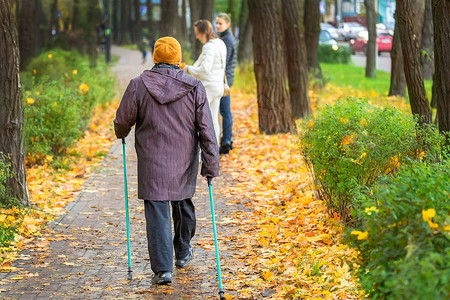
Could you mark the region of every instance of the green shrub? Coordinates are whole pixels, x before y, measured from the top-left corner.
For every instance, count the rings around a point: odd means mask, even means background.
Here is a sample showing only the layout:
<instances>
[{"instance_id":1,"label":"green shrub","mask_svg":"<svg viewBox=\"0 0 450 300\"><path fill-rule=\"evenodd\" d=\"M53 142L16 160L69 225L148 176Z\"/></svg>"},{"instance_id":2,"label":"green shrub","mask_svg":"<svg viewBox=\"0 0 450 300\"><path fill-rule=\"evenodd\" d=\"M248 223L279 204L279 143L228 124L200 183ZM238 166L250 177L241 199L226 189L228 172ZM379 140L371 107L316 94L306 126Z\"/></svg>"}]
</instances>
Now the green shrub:
<instances>
[{"instance_id":1,"label":"green shrub","mask_svg":"<svg viewBox=\"0 0 450 300\"><path fill-rule=\"evenodd\" d=\"M76 140L82 136L91 117L93 108L99 104L105 104L112 99L114 92L114 81L105 64L100 64L95 68L89 68L89 59L76 52L69 52L58 49L54 49L41 54L32 60L23 76L25 116L25 131L26 151L33 160L39 163L47 155L53 156L62 154Z\"/></svg>"},{"instance_id":2,"label":"green shrub","mask_svg":"<svg viewBox=\"0 0 450 300\"><path fill-rule=\"evenodd\" d=\"M83 95L73 88L64 88L59 81L49 81L35 86L25 101L25 131L26 151L35 155L57 155L65 151L73 142L81 136L86 124L86 113L90 108L83 110Z\"/></svg>"},{"instance_id":3,"label":"green shrub","mask_svg":"<svg viewBox=\"0 0 450 300\"><path fill-rule=\"evenodd\" d=\"M6 181L14 176L12 171L11 169L11 165L9 157L1 152L0 153L0 207L9 207L15 205L17 201L16 200L11 194L6 184Z\"/></svg>"},{"instance_id":4,"label":"green shrub","mask_svg":"<svg viewBox=\"0 0 450 300\"><path fill-rule=\"evenodd\" d=\"M27 68L25 73L21 74L25 82L29 82L32 78L38 83L42 80L48 80L49 77L52 80L58 80L64 77L71 77L65 79L74 80L89 71L89 64L87 60L77 52L73 51L66 51L59 49L52 49L52 50L44 52L32 59ZM72 74L75 69L77 74Z\"/></svg>"},{"instance_id":5,"label":"green shrub","mask_svg":"<svg viewBox=\"0 0 450 300\"><path fill-rule=\"evenodd\" d=\"M343 221L347 224L352 221L351 212L354 197L363 191L369 189L382 175L395 173L401 165L415 159L432 157L438 159L437 153L441 139L435 130L428 128L422 131L416 128L416 123L412 117L400 112L392 107L380 108L369 105L367 101L350 98L333 106L328 106L322 110L306 125L302 137L302 152L307 164L314 172L314 180L319 194L325 202L331 213L338 213ZM416 130L423 132L417 136Z\"/></svg>"},{"instance_id":6,"label":"green shrub","mask_svg":"<svg viewBox=\"0 0 450 300\"><path fill-rule=\"evenodd\" d=\"M373 188L373 193L369 196L359 197L357 215L361 225L358 231L354 231L350 236L350 240L360 253L359 272L362 286L373 299L448 299L450 288L450 200L450 163L440 164L416 163L400 170L396 177L386 177Z\"/></svg>"},{"instance_id":7,"label":"green shrub","mask_svg":"<svg viewBox=\"0 0 450 300\"><path fill-rule=\"evenodd\" d=\"M12 226L11 224L1 223L0 224L0 247L5 247L9 246L14 239L15 238L15 234L17 231L17 226Z\"/></svg>"},{"instance_id":8,"label":"green shrub","mask_svg":"<svg viewBox=\"0 0 450 300\"><path fill-rule=\"evenodd\" d=\"M322 62L327 63L331 63L346 64L350 62L351 55L351 51L350 47L346 46L338 46L337 50L333 50L332 45L325 44L321 44L318 48L318 53L319 61Z\"/></svg>"}]
</instances>

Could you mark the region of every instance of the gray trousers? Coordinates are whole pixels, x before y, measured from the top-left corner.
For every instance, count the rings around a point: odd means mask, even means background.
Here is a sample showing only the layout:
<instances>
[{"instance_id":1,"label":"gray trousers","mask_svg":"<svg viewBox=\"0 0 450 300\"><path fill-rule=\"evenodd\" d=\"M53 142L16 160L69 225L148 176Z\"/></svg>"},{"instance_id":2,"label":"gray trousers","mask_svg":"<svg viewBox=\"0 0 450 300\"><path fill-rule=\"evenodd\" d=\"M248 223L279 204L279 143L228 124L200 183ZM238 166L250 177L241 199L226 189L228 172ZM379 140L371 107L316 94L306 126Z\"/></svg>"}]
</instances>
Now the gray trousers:
<instances>
[{"instance_id":1,"label":"gray trousers","mask_svg":"<svg viewBox=\"0 0 450 300\"><path fill-rule=\"evenodd\" d=\"M150 258L151 268L154 273L161 272L173 271L173 250L175 250L175 255L176 259L180 259L184 258L188 255L190 242L195 234L196 225L195 208L191 198L179 201L158 201L144 200L145 210L148 249ZM171 203L172 209L172 216L174 224L174 236L172 242L172 231L169 202Z\"/></svg>"}]
</instances>

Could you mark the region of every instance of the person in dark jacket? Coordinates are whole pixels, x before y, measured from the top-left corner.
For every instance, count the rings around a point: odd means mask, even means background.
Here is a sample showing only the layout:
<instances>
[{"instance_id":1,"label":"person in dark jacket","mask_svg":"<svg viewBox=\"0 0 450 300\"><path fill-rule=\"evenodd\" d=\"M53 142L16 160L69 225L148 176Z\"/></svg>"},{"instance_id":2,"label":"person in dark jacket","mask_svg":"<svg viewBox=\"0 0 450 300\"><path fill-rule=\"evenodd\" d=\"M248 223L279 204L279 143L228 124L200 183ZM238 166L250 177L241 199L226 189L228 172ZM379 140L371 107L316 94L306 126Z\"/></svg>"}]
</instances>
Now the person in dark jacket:
<instances>
[{"instance_id":1,"label":"person in dark jacket","mask_svg":"<svg viewBox=\"0 0 450 300\"><path fill-rule=\"evenodd\" d=\"M205 89L200 81L188 75L177 66L181 61L181 47L177 40L171 37L163 37L156 41L153 55L155 66L150 70L146 70L138 77L131 80L123 96L114 121L114 127L117 138L125 138L135 123L135 144L138 160L138 198L144 200L148 244L151 267L155 275L152 279L152 284L167 284L172 282L173 260L173 250L175 250L175 266L185 267L193 257L193 249L190 242L195 233L196 225L195 209L192 199L195 190L199 159L199 146L201 150L202 164L201 176L212 178L219 175L219 151ZM172 241L170 203L172 207L172 214L174 225L174 236Z\"/></svg>"},{"instance_id":2,"label":"person in dark jacket","mask_svg":"<svg viewBox=\"0 0 450 300\"><path fill-rule=\"evenodd\" d=\"M227 49L226 64L226 76L228 84L231 87L234 81L234 72L236 64L237 53L236 52L235 40L230 29L231 23L231 19L229 15L221 12L216 18L216 28ZM230 102L230 95L220 98L220 113L222 117L222 135L220 149L220 154L228 154L231 149L233 149L232 140L232 118Z\"/></svg>"}]
</instances>

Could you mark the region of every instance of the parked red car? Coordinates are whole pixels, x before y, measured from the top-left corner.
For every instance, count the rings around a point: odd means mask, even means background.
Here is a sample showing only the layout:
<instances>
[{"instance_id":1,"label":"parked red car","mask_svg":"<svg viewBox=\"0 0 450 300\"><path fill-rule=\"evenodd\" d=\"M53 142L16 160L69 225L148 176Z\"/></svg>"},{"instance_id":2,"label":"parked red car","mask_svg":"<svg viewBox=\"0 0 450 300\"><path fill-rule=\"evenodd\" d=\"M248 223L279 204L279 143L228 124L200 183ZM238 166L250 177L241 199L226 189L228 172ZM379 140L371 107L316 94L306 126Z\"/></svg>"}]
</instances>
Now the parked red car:
<instances>
[{"instance_id":1,"label":"parked red car","mask_svg":"<svg viewBox=\"0 0 450 300\"><path fill-rule=\"evenodd\" d=\"M392 48L392 43L393 37L389 32L383 31L379 31L377 34L377 41L376 39L378 50L378 56L382 52L390 52ZM361 31L356 39L351 39L349 42L350 45L354 54L358 52L362 52L365 54L367 50L368 36L368 31Z\"/></svg>"}]
</instances>

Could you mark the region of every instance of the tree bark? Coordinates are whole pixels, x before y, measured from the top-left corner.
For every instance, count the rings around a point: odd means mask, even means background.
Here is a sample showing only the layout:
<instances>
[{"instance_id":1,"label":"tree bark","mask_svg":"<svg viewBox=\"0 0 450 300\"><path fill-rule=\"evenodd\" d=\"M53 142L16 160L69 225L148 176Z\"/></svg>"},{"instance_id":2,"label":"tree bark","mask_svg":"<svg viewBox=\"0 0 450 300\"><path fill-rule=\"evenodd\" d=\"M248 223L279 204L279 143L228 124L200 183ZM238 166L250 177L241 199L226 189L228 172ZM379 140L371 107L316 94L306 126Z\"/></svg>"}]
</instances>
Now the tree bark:
<instances>
[{"instance_id":1,"label":"tree bark","mask_svg":"<svg viewBox=\"0 0 450 300\"><path fill-rule=\"evenodd\" d=\"M50 24L50 29L49 36L52 37L52 32L53 28L55 30L55 34L57 34L59 30L58 21L58 17L57 13L58 9L58 0L53 0L51 7Z\"/></svg>"},{"instance_id":2,"label":"tree bark","mask_svg":"<svg viewBox=\"0 0 450 300\"><path fill-rule=\"evenodd\" d=\"M23 133L24 127L24 114L22 100L22 94L19 73L19 53L17 29L13 19L13 15L8 0L0 0L0 109L0 152L10 157L11 161L11 170L13 173L13 177L8 179L6 183L11 192L13 197L19 202L26 206L30 204L26 177L24 139Z\"/></svg>"},{"instance_id":3,"label":"tree bark","mask_svg":"<svg viewBox=\"0 0 450 300\"><path fill-rule=\"evenodd\" d=\"M187 23L186 14L187 7L186 6L186 1L188 0L182 0L182 13L180 17L179 27L180 29L179 38L180 36L180 42L184 44L184 43L188 41Z\"/></svg>"},{"instance_id":4,"label":"tree bark","mask_svg":"<svg viewBox=\"0 0 450 300\"><path fill-rule=\"evenodd\" d=\"M72 17L72 31L79 29L80 25L80 10L79 5L80 7L79 0L74 0L73 4Z\"/></svg>"},{"instance_id":5,"label":"tree bark","mask_svg":"<svg viewBox=\"0 0 450 300\"><path fill-rule=\"evenodd\" d=\"M376 78L376 59L378 55L376 45L377 47L376 38L377 40L376 22L377 24L378 15L375 8L375 0L364 0L365 8L366 8L367 24L368 33L369 37L366 50L366 60L365 77L370 78Z\"/></svg>"},{"instance_id":6,"label":"tree bark","mask_svg":"<svg viewBox=\"0 0 450 300\"><path fill-rule=\"evenodd\" d=\"M421 63L423 76L425 80L431 80L434 73L434 58L433 35L433 19L431 5L431 0L425 0L425 5L424 18L422 30L422 36L420 50L421 48L421 55L420 59Z\"/></svg>"},{"instance_id":7,"label":"tree bark","mask_svg":"<svg viewBox=\"0 0 450 300\"><path fill-rule=\"evenodd\" d=\"M161 2L161 17L160 28L161 36L170 36L174 37L176 35L176 31L178 16L178 0L166 0Z\"/></svg>"},{"instance_id":8,"label":"tree bark","mask_svg":"<svg viewBox=\"0 0 450 300\"><path fill-rule=\"evenodd\" d=\"M112 15L112 29L111 27L112 36L114 44L119 44L120 38L120 32L119 30L120 26L119 19L120 5L119 1L121 0L113 0Z\"/></svg>"},{"instance_id":9,"label":"tree bark","mask_svg":"<svg viewBox=\"0 0 450 300\"><path fill-rule=\"evenodd\" d=\"M238 17L237 9L239 1L232 0L228 0L228 12L231 16L231 21L236 20L236 21L233 21L236 23ZM232 30L234 36L236 36L235 33L236 33L235 28L236 30L236 26L232 26L230 30Z\"/></svg>"},{"instance_id":10,"label":"tree bark","mask_svg":"<svg viewBox=\"0 0 450 300\"><path fill-rule=\"evenodd\" d=\"M214 0L189 0L191 17L191 23L192 21L191 28L190 37L192 53L191 54L191 58L195 61L199 57L202 48L202 44L196 39L194 30L193 26L194 22L201 19L208 20L212 20L213 16Z\"/></svg>"},{"instance_id":11,"label":"tree bark","mask_svg":"<svg viewBox=\"0 0 450 300\"><path fill-rule=\"evenodd\" d=\"M120 0L121 9L120 10L120 28L119 37L120 35L119 43L120 45L129 44L131 43L129 28L130 20L130 10L129 0Z\"/></svg>"},{"instance_id":12,"label":"tree bark","mask_svg":"<svg viewBox=\"0 0 450 300\"><path fill-rule=\"evenodd\" d=\"M304 35L304 28L300 22L299 15L299 0L282 0L282 7L284 28L285 40L285 46L287 57L287 63L290 99L292 108L292 112L295 118L303 118L308 116L312 113L308 90L309 86L307 58L306 53L306 47Z\"/></svg>"},{"instance_id":13,"label":"tree bark","mask_svg":"<svg viewBox=\"0 0 450 300\"><path fill-rule=\"evenodd\" d=\"M411 14L411 9L409 0L398 0L396 3L396 15L398 12L398 20L399 30L402 47L402 51L404 59L404 69L409 95L412 113L420 117L419 123L432 123L432 118L431 111L424 85L420 62L420 58L419 43L418 45L416 30L412 21Z\"/></svg>"},{"instance_id":14,"label":"tree bark","mask_svg":"<svg viewBox=\"0 0 450 300\"><path fill-rule=\"evenodd\" d=\"M96 67L98 54L97 47L97 38L96 25L101 19L102 21L101 15L102 16L100 7L98 3L99 2L89 1L87 3L87 21L88 25L85 29L85 34L87 41L87 49L90 61L90 67L92 68Z\"/></svg>"},{"instance_id":15,"label":"tree bark","mask_svg":"<svg viewBox=\"0 0 450 300\"><path fill-rule=\"evenodd\" d=\"M322 86L324 85L324 81L319 62L318 56L318 52L320 29L320 11L319 6L320 0L305 0L304 26L305 28L305 39L307 51L308 69L310 73L312 73L317 80L319 85Z\"/></svg>"},{"instance_id":16,"label":"tree bark","mask_svg":"<svg viewBox=\"0 0 450 300\"><path fill-rule=\"evenodd\" d=\"M135 43L139 42L142 38L142 25L140 7L140 0L134 0L134 6L133 4L134 14L133 12L134 17L133 24L133 30L132 32L134 36L134 40L133 42Z\"/></svg>"},{"instance_id":17,"label":"tree bark","mask_svg":"<svg viewBox=\"0 0 450 300\"><path fill-rule=\"evenodd\" d=\"M432 5L434 36L435 69L435 75L434 82L436 95L437 109L437 116L440 133L450 133L450 51L448 50L450 46L450 2L447 0L433 0ZM447 145L450 145L450 138L447 134Z\"/></svg>"},{"instance_id":18,"label":"tree bark","mask_svg":"<svg viewBox=\"0 0 450 300\"><path fill-rule=\"evenodd\" d=\"M248 4L248 0L242 0L240 17L239 20L239 40L237 58L239 64L246 64L250 63L253 59L252 36L252 26L249 17Z\"/></svg>"},{"instance_id":19,"label":"tree bark","mask_svg":"<svg viewBox=\"0 0 450 300\"><path fill-rule=\"evenodd\" d=\"M287 75L285 54L284 47L284 39L282 19L282 9L280 0L249 0L249 11L250 19L254 28L260 28L253 35L254 59L254 68L257 85L259 128L260 132L270 134L285 132L295 132L296 130L289 97L286 86Z\"/></svg>"},{"instance_id":20,"label":"tree bark","mask_svg":"<svg viewBox=\"0 0 450 300\"><path fill-rule=\"evenodd\" d=\"M404 70L403 57L400 38L399 34L399 30L397 13L395 13L396 24L394 30L393 43L391 51L391 70L390 85L389 96L397 96L406 97L406 80Z\"/></svg>"},{"instance_id":21,"label":"tree bark","mask_svg":"<svg viewBox=\"0 0 450 300\"><path fill-rule=\"evenodd\" d=\"M147 26L149 34L149 40L152 41L152 39L156 38L154 30L153 19L153 7L152 0L148 0L146 1L147 11Z\"/></svg>"},{"instance_id":22,"label":"tree bark","mask_svg":"<svg viewBox=\"0 0 450 300\"><path fill-rule=\"evenodd\" d=\"M201 48L202 46L201 44L196 38L193 24L198 20L200 19L201 11L201 0L189 0L190 14L190 22L191 20L190 29L190 33L189 38L191 46L191 59L195 61L199 56L201 52Z\"/></svg>"},{"instance_id":23,"label":"tree bark","mask_svg":"<svg viewBox=\"0 0 450 300\"><path fill-rule=\"evenodd\" d=\"M19 38L20 60L20 66L21 70L24 70L33 56L35 55L37 49L40 23L40 6L39 4L40 0L23 0L20 13L19 22L19 32L18 36Z\"/></svg>"}]
</instances>

